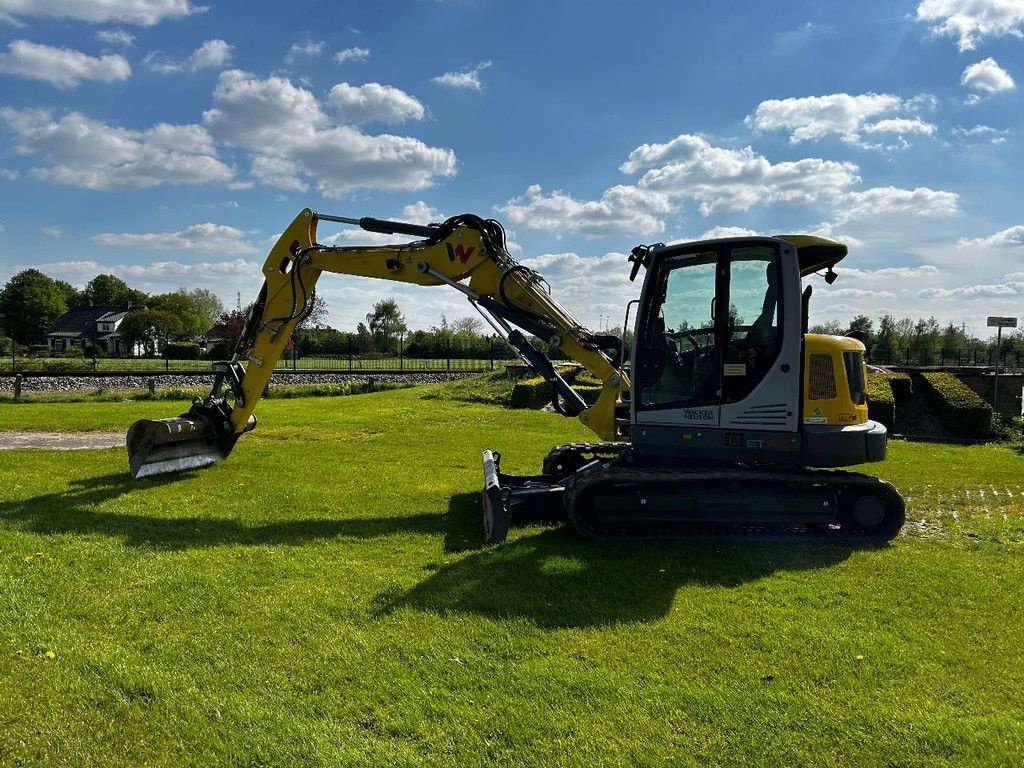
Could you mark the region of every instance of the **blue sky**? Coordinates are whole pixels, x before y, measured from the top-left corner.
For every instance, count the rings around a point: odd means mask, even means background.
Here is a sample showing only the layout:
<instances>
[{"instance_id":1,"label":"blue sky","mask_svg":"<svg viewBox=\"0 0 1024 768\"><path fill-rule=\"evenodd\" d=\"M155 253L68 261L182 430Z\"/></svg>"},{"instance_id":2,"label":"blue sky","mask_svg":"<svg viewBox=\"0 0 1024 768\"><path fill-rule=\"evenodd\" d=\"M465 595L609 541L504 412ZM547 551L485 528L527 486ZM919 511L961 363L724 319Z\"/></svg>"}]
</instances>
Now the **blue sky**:
<instances>
[{"instance_id":1,"label":"blue sky","mask_svg":"<svg viewBox=\"0 0 1024 768\"><path fill-rule=\"evenodd\" d=\"M1024 315L1024 214L1021 203L1024 0L918 0L907 2L672 3L439 1L250 3L209 0L0 0L0 281L31 265L80 286L99 272L112 272L148 292L198 286L214 289L230 307L258 291L259 267L273 239L303 206L341 215L404 218L421 224L463 211L499 218L511 233L517 258L545 274L557 295L591 327L617 322L638 288L628 282L625 254L635 245L743 233L822 233L849 242L850 254L833 287L815 278L814 321L859 315L933 316L986 334L986 315ZM414 328L471 314L471 307L451 291L324 275L319 284L336 327L352 328L381 296L395 296ZM348 244L379 242L364 232L321 230L321 238Z\"/></svg>"}]
</instances>

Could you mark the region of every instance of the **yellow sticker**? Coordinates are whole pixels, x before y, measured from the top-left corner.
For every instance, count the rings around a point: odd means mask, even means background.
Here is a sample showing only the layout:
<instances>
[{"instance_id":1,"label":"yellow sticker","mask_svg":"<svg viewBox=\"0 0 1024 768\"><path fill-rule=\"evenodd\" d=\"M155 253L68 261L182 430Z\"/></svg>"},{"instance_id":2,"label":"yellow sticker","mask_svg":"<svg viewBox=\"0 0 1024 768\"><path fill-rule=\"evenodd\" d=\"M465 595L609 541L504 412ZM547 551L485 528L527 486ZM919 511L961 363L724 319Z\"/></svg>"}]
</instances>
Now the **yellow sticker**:
<instances>
[{"instance_id":1,"label":"yellow sticker","mask_svg":"<svg viewBox=\"0 0 1024 768\"><path fill-rule=\"evenodd\" d=\"M723 374L726 376L745 376L747 371L746 365L742 363L737 364L724 364Z\"/></svg>"}]
</instances>

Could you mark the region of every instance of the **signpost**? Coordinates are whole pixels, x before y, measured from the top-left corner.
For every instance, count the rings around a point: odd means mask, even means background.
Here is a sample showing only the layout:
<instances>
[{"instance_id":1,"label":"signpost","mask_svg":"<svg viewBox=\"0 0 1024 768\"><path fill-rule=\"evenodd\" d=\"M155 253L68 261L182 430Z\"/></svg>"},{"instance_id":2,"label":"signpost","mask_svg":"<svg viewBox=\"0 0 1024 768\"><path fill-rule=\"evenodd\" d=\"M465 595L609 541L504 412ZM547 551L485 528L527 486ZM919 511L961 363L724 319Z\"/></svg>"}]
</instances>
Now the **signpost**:
<instances>
[{"instance_id":1,"label":"signpost","mask_svg":"<svg viewBox=\"0 0 1024 768\"><path fill-rule=\"evenodd\" d=\"M993 402L993 411L997 411L1001 346L1001 332L1003 327L1017 328L1017 317L988 316L987 321L987 327L997 327L997 338Z\"/></svg>"}]
</instances>

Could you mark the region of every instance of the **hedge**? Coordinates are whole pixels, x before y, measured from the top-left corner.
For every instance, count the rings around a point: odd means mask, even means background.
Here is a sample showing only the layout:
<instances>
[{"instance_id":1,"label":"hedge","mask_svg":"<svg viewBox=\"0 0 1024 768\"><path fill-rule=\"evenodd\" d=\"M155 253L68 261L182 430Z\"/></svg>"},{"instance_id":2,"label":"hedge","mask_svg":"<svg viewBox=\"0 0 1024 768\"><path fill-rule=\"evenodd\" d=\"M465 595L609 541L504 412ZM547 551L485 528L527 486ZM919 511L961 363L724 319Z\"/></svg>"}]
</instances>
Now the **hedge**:
<instances>
[{"instance_id":1,"label":"hedge","mask_svg":"<svg viewBox=\"0 0 1024 768\"><path fill-rule=\"evenodd\" d=\"M895 417L895 399L891 380L884 374L868 373L866 391L868 402L868 412L869 418L884 425L890 430L894 429Z\"/></svg>"},{"instance_id":2,"label":"hedge","mask_svg":"<svg viewBox=\"0 0 1024 768\"><path fill-rule=\"evenodd\" d=\"M510 405L514 408L522 408L539 409L551 403L553 391L551 384L541 377L537 377L516 383L511 394ZM573 387L588 405L592 405L598 398L602 390L601 386L583 385L578 385Z\"/></svg>"},{"instance_id":3,"label":"hedge","mask_svg":"<svg viewBox=\"0 0 1024 768\"><path fill-rule=\"evenodd\" d=\"M194 342L168 342L165 349L165 356L170 359L177 360L195 360L199 359L201 350L199 345Z\"/></svg>"},{"instance_id":4,"label":"hedge","mask_svg":"<svg viewBox=\"0 0 1024 768\"><path fill-rule=\"evenodd\" d=\"M897 401L905 401L910 399L912 395L911 379L908 373L888 373L883 375L888 379L893 395Z\"/></svg>"},{"instance_id":5,"label":"hedge","mask_svg":"<svg viewBox=\"0 0 1024 768\"><path fill-rule=\"evenodd\" d=\"M948 373L921 373L929 401L936 410L942 423L949 432L957 436L982 437L990 435L992 418L992 407L973 391L953 375Z\"/></svg>"},{"instance_id":6,"label":"hedge","mask_svg":"<svg viewBox=\"0 0 1024 768\"><path fill-rule=\"evenodd\" d=\"M525 408L538 409L551 402L552 398L552 389L550 383L541 377L537 377L516 383L513 389L510 402L512 408Z\"/></svg>"}]
</instances>

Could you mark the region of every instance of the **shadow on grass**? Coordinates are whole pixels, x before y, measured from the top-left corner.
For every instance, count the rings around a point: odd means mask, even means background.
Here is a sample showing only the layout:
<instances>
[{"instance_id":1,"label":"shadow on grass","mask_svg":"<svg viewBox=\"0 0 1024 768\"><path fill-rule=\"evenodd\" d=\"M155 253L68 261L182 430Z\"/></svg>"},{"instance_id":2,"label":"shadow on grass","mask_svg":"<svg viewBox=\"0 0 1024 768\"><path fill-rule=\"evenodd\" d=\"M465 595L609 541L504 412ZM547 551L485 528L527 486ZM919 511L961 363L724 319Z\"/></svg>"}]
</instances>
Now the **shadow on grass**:
<instances>
[{"instance_id":1,"label":"shadow on grass","mask_svg":"<svg viewBox=\"0 0 1024 768\"><path fill-rule=\"evenodd\" d=\"M779 572L827 568L843 561L855 550L871 546L865 542L793 536L759 537L754 536L710 537L664 541L603 542L582 541L565 528L550 529L492 548L482 549L479 493L453 495L445 513L365 518L296 520L248 526L234 519L192 516L175 518L97 511L98 505L144 488L175 481L171 478L152 478L139 483L120 473L74 482L69 490L5 504L0 511L0 522L43 535L66 534L107 536L121 539L130 546L156 550L172 550L231 545L294 545L336 537L373 538L409 533L444 536L444 552L455 557L407 592L384 592L375 599L381 614L406 606L443 615L466 613L497 619L524 619L544 628L590 627L625 622L647 622L664 617L681 586L735 587Z\"/></svg>"},{"instance_id":2,"label":"shadow on grass","mask_svg":"<svg viewBox=\"0 0 1024 768\"><path fill-rule=\"evenodd\" d=\"M405 593L385 592L375 600L382 615L404 606L444 615L467 613L498 619L524 619L544 628L594 627L623 622L648 622L666 616L677 591L685 585L732 588L783 571L801 571L831 567L846 560L855 550L876 548L868 541L783 533L765 534L697 535L693 538L608 542L580 540L567 528L550 529L488 549L480 549L479 494L462 494L452 498L445 530L445 549L449 554L477 550L440 569Z\"/></svg>"},{"instance_id":3,"label":"shadow on grass","mask_svg":"<svg viewBox=\"0 0 1024 768\"><path fill-rule=\"evenodd\" d=\"M338 537L372 538L404 533L440 534L446 529L444 515L438 513L377 518L305 519L246 526L239 520L206 516L166 517L97 511L95 506L137 490L173 482L182 475L150 478L140 482L129 479L126 474L118 473L90 479L73 481L69 490L4 504L0 509L0 521L43 535L63 534L100 535L120 538L130 546L152 549L181 549L210 547L222 545L294 545L319 539Z\"/></svg>"}]
</instances>

